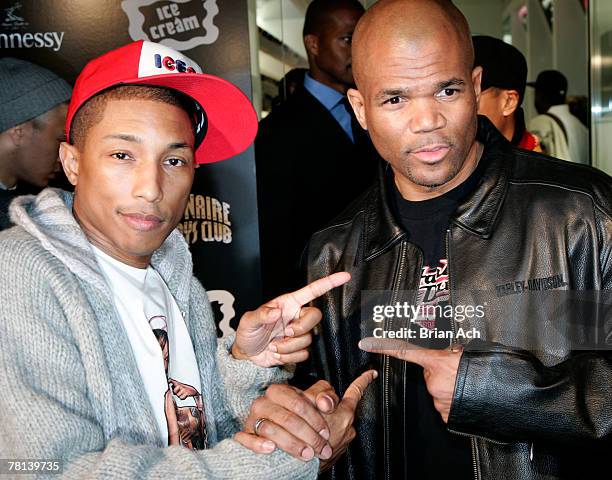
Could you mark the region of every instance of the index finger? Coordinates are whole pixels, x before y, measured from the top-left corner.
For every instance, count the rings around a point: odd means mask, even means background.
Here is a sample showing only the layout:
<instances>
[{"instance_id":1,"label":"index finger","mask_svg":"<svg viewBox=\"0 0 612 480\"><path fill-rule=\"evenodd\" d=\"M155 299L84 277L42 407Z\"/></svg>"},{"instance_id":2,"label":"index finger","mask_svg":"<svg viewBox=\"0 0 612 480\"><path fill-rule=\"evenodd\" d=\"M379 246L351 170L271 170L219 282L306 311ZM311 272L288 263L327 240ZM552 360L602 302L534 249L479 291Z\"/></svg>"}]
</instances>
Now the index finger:
<instances>
[{"instance_id":1,"label":"index finger","mask_svg":"<svg viewBox=\"0 0 612 480\"><path fill-rule=\"evenodd\" d=\"M392 356L399 359L420 365L425 368L430 365L432 352L437 352L434 350L425 348L408 342L403 340L386 338L367 337L359 341L358 345L360 349L372 353L378 353Z\"/></svg>"},{"instance_id":2,"label":"index finger","mask_svg":"<svg viewBox=\"0 0 612 480\"><path fill-rule=\"evenodd\" d=\"M350 384L345 393L341 402L344 403L354 412L364 393L366 388L372 383L372 381L378 377L378 372L375 370L368 370L362 374Z\"/></svg>"},{"instance_id":3,"label":"index finger","mask_svg":"<svg viewBox=\"0 0 612 480\"><path fill-rule=\"evenodd\" d=\"M328 276L318 279L302 288L289 294L300 306L305 305L336 287L344 284L349 281L351 277L348 272L338 272Z\"/></svg>"}]
</instances>

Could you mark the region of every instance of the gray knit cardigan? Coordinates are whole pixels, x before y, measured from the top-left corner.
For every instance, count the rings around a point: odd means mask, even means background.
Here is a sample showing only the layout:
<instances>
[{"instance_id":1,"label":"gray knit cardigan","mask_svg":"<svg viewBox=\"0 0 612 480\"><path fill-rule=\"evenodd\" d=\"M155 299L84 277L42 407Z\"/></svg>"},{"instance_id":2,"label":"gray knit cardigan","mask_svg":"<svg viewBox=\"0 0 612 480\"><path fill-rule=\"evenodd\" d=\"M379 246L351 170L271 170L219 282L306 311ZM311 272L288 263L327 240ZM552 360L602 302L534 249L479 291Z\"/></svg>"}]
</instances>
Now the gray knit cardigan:
<instances>
[{"instance_id":1,"label":"gray knit cardigan","mask_svg":"<svg viewBox=\"0 0 612 480\"><path fill-rule=\"evenodd\" d=\"M16 226L0 233L0 459L60 459L64 461L63 475L70 478L139 478L292 479L317 477L318 461L301 462L278 450L270 455L255 455L231 439L246 417L251 403L271 383L286 381L288 375L284 370L260 368L248 361L237 361L228 353L232 339L217 343L213 315L204 290L192 274L192 262L186 243L176 229L152 258L152 264L164 279L182 311L191 336L200 373L210 449L201 451L163 445L128 339L114 306L110 289L104 280L88 241L72 215L72 195L59 190L47 189L36 197L18 197L10 207L11 217Z\"/></svg>"}]
</instances>

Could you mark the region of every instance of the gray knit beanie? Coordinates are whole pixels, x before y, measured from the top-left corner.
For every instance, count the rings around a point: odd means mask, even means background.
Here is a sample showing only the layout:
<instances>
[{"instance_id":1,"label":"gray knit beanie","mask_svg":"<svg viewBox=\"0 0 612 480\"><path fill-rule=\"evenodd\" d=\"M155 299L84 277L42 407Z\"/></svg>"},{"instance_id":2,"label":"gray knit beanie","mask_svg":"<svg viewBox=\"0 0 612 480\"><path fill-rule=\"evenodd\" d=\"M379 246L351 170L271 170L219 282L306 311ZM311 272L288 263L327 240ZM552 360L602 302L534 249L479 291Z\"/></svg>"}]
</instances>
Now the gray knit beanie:
<instances>
[{"instance_id":1,"label":"gray knit beanie","mask_svg":"<svg viewBox=\"0 0 612 480\"><path fill-rule=\"evenodd\" d=\"M67 82L49 70L29 62L11 57L0 58L0 132L4 131L38 116L69 100L71 95L71 88Z\"/></svg>"}]
</instances>

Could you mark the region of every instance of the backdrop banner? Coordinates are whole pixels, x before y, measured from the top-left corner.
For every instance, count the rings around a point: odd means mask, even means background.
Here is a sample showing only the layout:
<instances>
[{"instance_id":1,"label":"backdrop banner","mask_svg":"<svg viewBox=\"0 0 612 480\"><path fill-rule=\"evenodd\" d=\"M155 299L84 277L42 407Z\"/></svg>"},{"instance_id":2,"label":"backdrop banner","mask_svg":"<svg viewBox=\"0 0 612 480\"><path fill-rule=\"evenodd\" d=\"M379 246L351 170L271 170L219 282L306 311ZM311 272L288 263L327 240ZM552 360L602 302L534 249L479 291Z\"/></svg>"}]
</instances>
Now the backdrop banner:
<instances>
[{"instance_id":1,"label":"backdrop banner","mask_svg":"<svg viewBox=\"0 0 612 480\"><path fill-rule=\"evenodd\" d=\"M67 2L63 0L7 0L0 5L0 55L22 58L49 68L73 84L80 71L89 60L105 52L134 40L143 39L161 43L182 52L200 65L204 72L219 76L237 85L248 97L252 99L247 0L104 0ZM254 154L251 146L246 152L223 162L197 168L194 184L180 229L190 246L194 261L194 272L207 290L217 316L220 336L232 333L242 313L261 304L259 249Z\"/></svg>"}]
</instances>

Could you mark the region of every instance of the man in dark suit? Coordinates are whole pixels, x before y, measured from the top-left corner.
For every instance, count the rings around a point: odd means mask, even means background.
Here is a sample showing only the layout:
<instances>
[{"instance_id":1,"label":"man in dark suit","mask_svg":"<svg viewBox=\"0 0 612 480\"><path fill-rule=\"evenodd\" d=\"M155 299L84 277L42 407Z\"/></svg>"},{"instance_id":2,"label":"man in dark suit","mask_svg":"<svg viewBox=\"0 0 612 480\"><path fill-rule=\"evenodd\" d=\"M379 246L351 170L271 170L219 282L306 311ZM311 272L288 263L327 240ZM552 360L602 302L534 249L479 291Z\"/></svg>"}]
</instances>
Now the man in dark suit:
<instances>
[{"instance_id":1,"label":"man in dark suit","mask_svg":"<svg viewBox=\"0 0 612 480\"><path fill-rule=\"evenodd\" d=\"M301 254L310 236L338 214L372 182L375 175L375 158L367 133L360 128L346 99L346 91L354 84L351 63L351 40L355 25L364 12L363 6L356 0L314 0L307 9L303 33L309 64L309 70L302 85L277 109L261 122L256 142L256 157L262 264L263 290L266 298L285 291L292 286L301 284L298 266Z\"/></svg>"}]
</instances>

